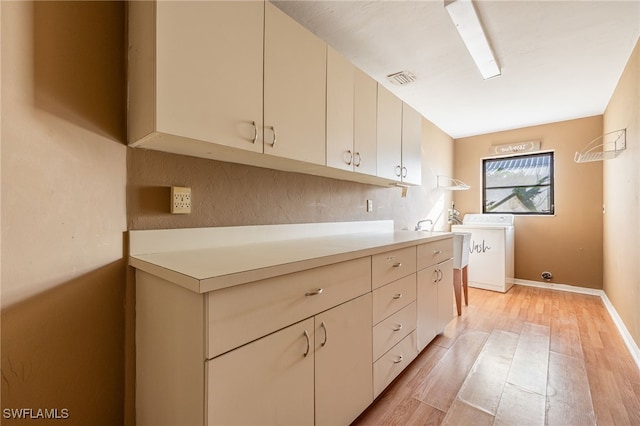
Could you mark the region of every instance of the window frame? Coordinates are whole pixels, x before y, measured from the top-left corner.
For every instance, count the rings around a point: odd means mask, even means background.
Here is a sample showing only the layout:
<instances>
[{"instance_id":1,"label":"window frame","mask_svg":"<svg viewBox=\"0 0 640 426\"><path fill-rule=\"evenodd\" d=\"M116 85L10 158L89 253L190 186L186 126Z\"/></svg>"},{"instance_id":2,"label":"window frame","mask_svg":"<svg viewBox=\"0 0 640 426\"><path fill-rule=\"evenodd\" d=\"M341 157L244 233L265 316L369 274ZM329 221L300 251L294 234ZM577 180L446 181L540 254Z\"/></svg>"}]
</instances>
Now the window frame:
<instances>
[{"instance_id":1,"label":"window frame","mask_svg":"<svg viewBox=\"0 0 640 426\"><path fill-rule=\"evenodd\" d=\"M482 214L510 214L528 216L555 216L555 153L552 149L551 151L545 151L531 152L523 154L482 158L481 162L481 179L482 185L481 196ZM486 164L489 162L505 161L505 160L537 157L548 156L550 163L550 175L549 184L541 185L521 185L521 187L534 187L532 186L549 187L550 212L524 212L502 211L486 211L487 193L487 189L496 189L502 187L491 187L487 188L486 181ZM512 188L519 186L509 186Z\"/></svg>"}]
</instances>

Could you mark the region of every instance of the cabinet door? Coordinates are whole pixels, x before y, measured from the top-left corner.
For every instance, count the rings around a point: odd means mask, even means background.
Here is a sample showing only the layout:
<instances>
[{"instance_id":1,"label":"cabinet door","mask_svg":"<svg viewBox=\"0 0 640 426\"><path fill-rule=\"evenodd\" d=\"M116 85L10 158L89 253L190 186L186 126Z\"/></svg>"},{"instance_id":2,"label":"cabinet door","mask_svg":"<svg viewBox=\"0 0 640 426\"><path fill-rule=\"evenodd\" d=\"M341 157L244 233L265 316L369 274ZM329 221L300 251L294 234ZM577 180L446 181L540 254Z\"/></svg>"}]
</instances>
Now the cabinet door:
<instances>
[{"instance_id":1,"label":"cabinet door","mask_svg":"<svg viewBox=\"0 0 640 426\"><path fill-rule=\"evenodd\" d=\"M438 320L439 316L438 303L438 278L439 280L438 266L436 265L418 271L417 276L417 338L418 350L421 351L431 342L438 332Z\"/></svg>"},{"instance_id":2,"label":"cabinet door","mask_svg":"<svg viewBox=\"0 0 640 426\"><path fill-rule=\"evenodd\" d=\"M271 155L293 159L325 166L326 62L327 44L286 15L270 2L265 2L264 95L264 124L265 128L264 143L264 152Z\"/></svg>"},{"instance_id":3,"label":"cabinet door","mask_svg":"<svg viewBox=\"0 0 640 426\"><path fill-rule=\"evenodd\" d=\"M438 327L437 332L440 333L444 330L446 326L457 313L455 313L454 304L453 275L453 260L451 259L437 265L440 271L440 279L438 283Z\"/></svg>"},{"instance_id":4,"label":"cabinet door","mask_svg":"<svg viewBox=\"0 0 640 426\"><path fill-rule=\"evenodd\" d=\"M377 169L377 97L378 85L376 81L361 70L356 68L355 75L354 116L354 163L355 167L354 171L365 174L375 176Z\"/></svg>"},{"instance_id":5,"label":"cabinet door","mask_svg":"<svg viewBox=\"0 0 640 426\"><path fill-rule=\"evenodd\" d=\"M378 84L377 123L377 176L398 181L401 181L401 160L402 114L402 101L388 90L382 86Z\"/></svg>"},{"instance_id":6,"label":"cabinet door","mask_svg":"<svg viewBox=\"0 0 640 426\"><path fill-rule=\"evenodd\" d=\"M422 173L421 175L422 163L422 116L415 110L403 102L402 125L402 181L409 184L421 185Z\"/></svg>"},{"instance_id":7,"label":"cabinet door","mask_svg":"<svg viewBox=\"0 0 640 426\"><path fill-rule=\"evenodd\" d=\"M372 300L370 293L315 316L315 369L316 391L316 425L329 425L350 424L373 400L372 357Z\"/></svg>"},{"instance_id":8,"label":"cabinet door","mask_svg":"<svg viewBox=\"0 0 640 426\"><path fill-rule=\"evenodd\" d=\"M156 5L156 119L157 131L262 153L262 144L255 132L262 129L262 107L263 77L262 73L263 47L264 3L260 1L169 2L159 1Z\"/></svg>"},{"instance_id":9,"label":"cabinet door","mask_svg":"<svg viewBox=\"0 0 640 426\"><path fill-rule=\"evenodd\" d=\"M314 392L313 319L308 319L206 362L207 364L208 385L207 406L207 421L209 425L272 425L276 424L309 425L314 424Z\"/></svg>"},{"instance_id":10,"label":"cabinet door","mask_svg":"<svg viewBox=\"0 0 640 426\"><path fill-rule=\"evenodd\" d=\"M355 159L354 146L354 114L355 66L332 48L328 46L327 59L327 93L326 134L327 166L349 171L353 171Z\"/></svg>"}]
</instances>

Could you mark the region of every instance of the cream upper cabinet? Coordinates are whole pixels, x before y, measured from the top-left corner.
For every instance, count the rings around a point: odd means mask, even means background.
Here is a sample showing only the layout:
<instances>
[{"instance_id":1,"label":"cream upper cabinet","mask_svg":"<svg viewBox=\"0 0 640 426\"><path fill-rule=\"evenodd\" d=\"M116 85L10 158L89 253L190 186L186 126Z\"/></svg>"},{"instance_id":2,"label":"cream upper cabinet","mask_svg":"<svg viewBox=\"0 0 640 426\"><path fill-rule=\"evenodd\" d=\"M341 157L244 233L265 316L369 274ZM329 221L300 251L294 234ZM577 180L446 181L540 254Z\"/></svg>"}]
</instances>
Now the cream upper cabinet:
<instances>
[{"instance_id":1,"label":"cream upper cabinet","mask_svg":"<svg viewBox=\"0 0 640 426\"><path fill-rule=\"evenodd\" d=\"M264 65L264 153L314 164L325 165L326 66L327 44L289 17L268 1L265 5Z\"/></svg>"},{"instance_id":2,"label":"cream upper cabinet","mask_svg":"<svg viewBox=\"0 0 640 426\"><path fill-rule=\"evenodd\" d=\"M376 81L360 69L356 68L355 75L354 116L354 171L363 174L375 176L377 171L377 97L378 85Z\"/></svg>"},{"instance_id":3,"label":"cream upper cabinet","mask_svg":"<svg viewBox=\"0 0 640 426\"><path fill-rule=\"evenodd\" d=\"M370 293L315 316L315 389L316 425L348 425L373 401L372 355L372 297Z\"/></svg>"},{"instance_id":4,"label":"cream upper cabinet","mask_svg":"<svg viewBox=\"0 0 640 426\"><path fill-rule=\"evenodd\" d=\"M263 77L262 73L263 49L264 3L260 1L170 2L130 2L130 114L129 141L133 143L155 133L167 134L262 153L262 109ZM178 145L183 142L175 139L166 150L188 153L189 149Z\"/></svg>"},{"instance_id":5,"label":"cream upper cabinet","mask_svg":"<svg viewBox=\"0 0 640 426\"><path fill-rule=\"evenodd\" d=\"M377 176L388 179L399 181L401 180L402 170L401 162L402 162L401 150L402 136L402 101L382 85L378 84L377 103Z\"/></svg>"},{"instance_id":6,"label":"cream upper cabinet","mask_svg":"<svg viewBox=\"0 0 640 426\"><path fill-rule=\"evenodd\" d=\"M415 185L421 185L422 175L421 171L422 167L422 116L415 110L403 102L402 112L402 182Z\"/></svg>"},{"instance_id":7,"label":"cream upper cabinet","mask_svg":"<svg viewBox=\"0 0 640 426\"><path fill-rule=\"evenodd\" d=\"M376 126L377 82L356 67L333 48L329 47L327 57L327 159L327 166L348 171L362 173L375 176L376 172Z\"/></svg>"},{"instance_id":8,"label":"cream upper cabinet","mask_svg":"<svg viewBox=\"0 0 640 426\"><path fill-rule=\"evenodd\" d=\"M350 171L354 170L356 160L354 149L354 106L355 84L355 66L330 46L327 53L327 99L326 134L327 166Z\"/></svg>"}]
</instances>

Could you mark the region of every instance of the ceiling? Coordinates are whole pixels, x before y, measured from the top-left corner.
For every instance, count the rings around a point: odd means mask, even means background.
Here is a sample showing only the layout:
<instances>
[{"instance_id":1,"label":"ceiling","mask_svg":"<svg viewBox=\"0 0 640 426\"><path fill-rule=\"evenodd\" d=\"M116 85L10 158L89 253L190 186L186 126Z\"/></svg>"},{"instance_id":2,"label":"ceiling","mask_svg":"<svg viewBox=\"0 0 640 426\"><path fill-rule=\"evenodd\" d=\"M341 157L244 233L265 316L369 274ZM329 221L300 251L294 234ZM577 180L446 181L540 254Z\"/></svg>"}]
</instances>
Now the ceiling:
<instances>
[{"instance_id":1,"label":"ceiling","mask_svg":"<svg viewBox=\"0 0 640 426\"><path fill-rule=\"evenodd\" d=\"M457 138L595 115L603 113L636 43L640 34L640 0L615 1L607 0L594 1L480 0L475 2L477 11L502 72L501 76L483 80L445 9L443 0L388 1L299 1L273 1L277 6L329 44L452 137ZM418 80L406 86L395 86L386 79L386 75L403 70L411 71Z\"/></svg>"}]
</instances>

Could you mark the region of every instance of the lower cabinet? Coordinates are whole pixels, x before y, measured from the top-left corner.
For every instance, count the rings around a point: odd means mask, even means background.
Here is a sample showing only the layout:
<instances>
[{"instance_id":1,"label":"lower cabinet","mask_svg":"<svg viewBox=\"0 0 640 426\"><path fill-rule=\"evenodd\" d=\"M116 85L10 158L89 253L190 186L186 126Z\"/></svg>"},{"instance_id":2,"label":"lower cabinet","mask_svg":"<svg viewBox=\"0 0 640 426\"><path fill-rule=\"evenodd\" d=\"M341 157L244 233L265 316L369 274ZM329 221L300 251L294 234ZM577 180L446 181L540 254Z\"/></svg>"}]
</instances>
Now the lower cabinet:
<instances>
[{"instance_id":1,"label":"lower cabinet","mask_svg":"<svg viewBox=\"0 0 640 426\"><path fill-rule=\"evenodd\" d=\"M371 297L369 293L220 356L207 362L207 399L208 425L271 425L275 424L316 425L350 424L373 400L372 365Z\"/></svg>"}]
</instances>

